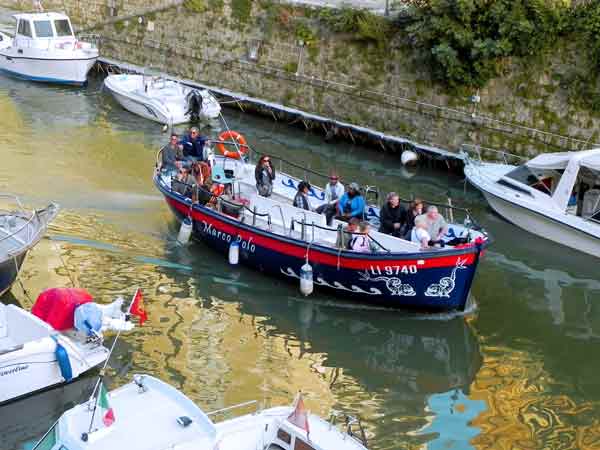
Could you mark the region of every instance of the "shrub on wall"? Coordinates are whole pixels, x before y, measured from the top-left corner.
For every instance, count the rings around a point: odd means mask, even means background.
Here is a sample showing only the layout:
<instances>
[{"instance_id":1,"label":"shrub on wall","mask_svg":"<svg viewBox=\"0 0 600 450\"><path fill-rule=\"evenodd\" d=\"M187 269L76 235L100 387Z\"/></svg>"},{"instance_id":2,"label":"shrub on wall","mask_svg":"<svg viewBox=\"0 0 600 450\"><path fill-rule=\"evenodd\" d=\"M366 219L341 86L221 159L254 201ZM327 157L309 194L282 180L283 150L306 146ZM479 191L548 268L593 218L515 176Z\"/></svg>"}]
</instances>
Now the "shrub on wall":
<instances>
[{"instance_id":1,"label":"shrub on wall","mask_svg":"<svg viewBox=\"0 0 600 450\"><path fill-rule=\"evenodd\" d=\"M539 54L549 45L553 43L564 28L564 18L567 14L568 8L563 0L426 0L413 10L414 20L408 27L410 38L424 53L435 78L452 87L461 86L481 87L491 78L500 74L502 65L506 58L514 56L524 57Z\"/></svg>"}]
</instances>

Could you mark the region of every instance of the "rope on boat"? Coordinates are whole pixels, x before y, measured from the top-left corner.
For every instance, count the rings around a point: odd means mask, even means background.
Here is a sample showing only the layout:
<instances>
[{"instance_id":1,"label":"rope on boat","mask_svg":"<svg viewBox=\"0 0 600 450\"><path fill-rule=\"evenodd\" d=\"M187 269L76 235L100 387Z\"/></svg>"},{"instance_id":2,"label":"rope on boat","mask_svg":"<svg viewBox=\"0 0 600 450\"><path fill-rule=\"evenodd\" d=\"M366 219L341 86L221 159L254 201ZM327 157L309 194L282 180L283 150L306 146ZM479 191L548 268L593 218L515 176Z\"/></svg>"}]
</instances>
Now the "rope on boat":
<instances>
[{"instance_id":1,"label":"rope on boat","mask_svg":"<svg viewBox=\"0 0 600 450\"><path fill-rule=\"evenodd\" d=\"M33 300L24 286L21 279L20 278L19 268L17 260L17 256L16 255L12 258L15 264L16 276L16 280L19 284L24 294L31 304L33 304Z\"/></svg>"}]
</instances>

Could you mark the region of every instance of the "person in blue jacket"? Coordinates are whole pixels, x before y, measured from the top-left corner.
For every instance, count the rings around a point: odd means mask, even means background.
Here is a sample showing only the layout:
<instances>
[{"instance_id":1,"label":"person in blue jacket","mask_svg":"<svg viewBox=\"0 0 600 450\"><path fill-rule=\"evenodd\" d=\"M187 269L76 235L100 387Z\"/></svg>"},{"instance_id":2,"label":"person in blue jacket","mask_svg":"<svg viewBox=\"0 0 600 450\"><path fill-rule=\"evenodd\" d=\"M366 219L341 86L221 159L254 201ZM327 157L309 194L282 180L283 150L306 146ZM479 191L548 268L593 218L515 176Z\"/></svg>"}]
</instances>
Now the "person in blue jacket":
<instances>
[{"instance_id":1,"label":"person in blue jacket","mask_svg":"<svg viewBox=\"0 0 600 450\"><path fill-rule=\"evenodd\" d=\"M352 181L348 187L348 191L342 195L338 203L338 214L336 218L339 220L348 221L353 217L364 221L365 200L360 192L360 188L358 184Z\"/></svg>"},{"instance_id":2,"label":"person in blue jacket","mask_svg":"<svg viewBox=\"0 0 600 450\"><path fill-rule=\"evenodd\" d=\"M205 136L200 135L198 127L192 127L190 130L190 134L186 135L180 142L183 147L183 153L186 159L196 161L207 161L204 150L205 144L209 139Z\"/></svg>"}]
</instances>

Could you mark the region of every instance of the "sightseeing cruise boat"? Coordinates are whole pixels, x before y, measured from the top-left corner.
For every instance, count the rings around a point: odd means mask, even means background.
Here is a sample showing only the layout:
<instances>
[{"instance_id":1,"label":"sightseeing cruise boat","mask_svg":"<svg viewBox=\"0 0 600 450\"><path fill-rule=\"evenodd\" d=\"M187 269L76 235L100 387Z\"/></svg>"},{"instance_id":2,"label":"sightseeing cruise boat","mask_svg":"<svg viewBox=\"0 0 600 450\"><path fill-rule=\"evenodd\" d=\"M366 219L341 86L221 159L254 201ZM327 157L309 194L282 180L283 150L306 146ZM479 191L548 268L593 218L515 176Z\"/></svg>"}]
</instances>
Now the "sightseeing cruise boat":
<instances>
[{"instance_id":1,"label":"sightseeing cruise boat","mask_svg":"<svg viewBox=\"0 0 600 450\"><path fill-rule=\"evenodd\" d=\"M0 194L0 200L3 204L0 208L0 296L9 290L16 279L29 250L35 246L44 235L50 222L55 218L59 210L58 205L51 203L45 209L27 211L18 197L11 194Z\"/></svg>"},{"instance_id":2,"label":"sightseeing cruise boat","mask_svg":"<svg viewBox=\"0 0 600 450\"><path fill-rule=\"evenodd\" d=\"M503 217L514 224L534 234L593 256L600 257L600 149L574 152L544 153L518 165L510 164L508 160L501 162L485 162L481 156L483 150L474 146L475 157L465 152L465 166L464 171L468 181L482 193L492 208ZM512 156L499 152L507 158Z\"/></svg>"},{"instance_id":3,"label":"sightseeing cruise boat","mask_svg":"<svg viewBox=\"0 0 600 450\"><path fill-rule=\"evenodd\" d=\"M419 244L375 231L369 232L369 238L378 248L376 252L363 253L350 250L339 244L345 224L336 220L331 227L327 225L325 216L291 205L301 179L278 171L274 180L272 196L268 197L258 196L255 179L255 166L225 150L230 157L212 156L212 182L228 185L232 195L218 196L196 187L196 192L190 196L181 194L181 189L174 189L173 172L157 163L154 179L155 184L182 225L180 235L188 230L196 238L228 256L230 263L240 263L275 276L299 282L302 294L309 295L314 288L370 304L435 311L452 310L464 310L482 250L488 243L487 235L475 225L471 217L463 224L451 223L446 238L449 243L459 237L460 244L422 250ZM325 195L322 189L312 186L308 197L313 208L324 203ZM374 205L367 205L364 216L375 224L379 218L379 208ZM248 147L242 144L241 149L248 152Z\"/></svg>"},{"instance_id":4,"label":"sightseeing cruise boat","mask_svg":"<svg viewBox=\"0 0 600 450\"><path fill-rule=\"evenodd\" d=\"M31 450L98 450L113 449L150 450L154 449L207 450L366 450L366 437L359 420L333 411L330 422L308 412L300 395L296 399L294 405L289 407L272 407L218 422L210 419L216 415L256 404L252 401L211 412L204 412L182 393L165 382L148 375L133 375L133 381L109 393L101 384L89 401L65 412L35 446ZM340 418L344 423L335 424Z\"/></svg>"},{"instance_id":5,"label":"sightseeing cruise boat","mask_svg":"<svg viewBox=\"0 0 600 450\"><path fill-rule=\"evenodd\" d=\"M53 288L42 292L30 312L12 304L6 305L0 303L0 387L0 404L4 403L47 388L72 381L85 372L99 365L107 359L109 351L102 343L104 330L129 330L134 326L121 311L123 300L119 299L108 305L94 304L92 296L83 289L63 288Z\"/></svg>"},{"instance_id":6,"label":"sightseeing cruise boat","mask_svg":"<svg viewBox=\"0 0 600 450\"><path fill-rule=\"evenodd\" d=\"M0 71L15 77L33 81L63 84L81 85L87 82L87 74L97 60L99 53L97 48L90 43L81 41L75 37L70 20L66 15L54 12L19 13L13 16L17 23L14 39L3 34L0 43Z\"/></svg>"},{"instance_id":7,"label":"sightseeing cruise boat","mask_svg":"<svg viewBox=\"0 0 600 450\"><path fill-rule=\"evenodd\" d=\"M104 85L123 108L147 119L167 125L175 125L190 122L217 120L221 112L220 102L206 89L195 89L173 80L164 77L145 74L118 74L107 76L104 81Z\"/></svg>"}]
</instances>

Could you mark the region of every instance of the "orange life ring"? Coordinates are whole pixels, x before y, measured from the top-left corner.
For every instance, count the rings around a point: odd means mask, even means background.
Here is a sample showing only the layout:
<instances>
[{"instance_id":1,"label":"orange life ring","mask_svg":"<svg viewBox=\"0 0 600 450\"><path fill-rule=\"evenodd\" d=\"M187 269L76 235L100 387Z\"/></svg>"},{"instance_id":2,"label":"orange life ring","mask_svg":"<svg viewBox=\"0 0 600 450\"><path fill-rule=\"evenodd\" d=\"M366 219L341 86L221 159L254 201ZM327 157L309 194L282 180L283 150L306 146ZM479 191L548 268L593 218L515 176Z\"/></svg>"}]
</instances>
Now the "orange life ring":
<instances>
[{"instance_id":1,"label":"orange life ring","mask_svg":"<svg viewBox=\"0 0 600 450\"><path fill-rule=\"evenodd\" d=\"M236 159L240 159L240 154L245 155L249 149L247 145L247 142L243 135L233 130L229 130L221 133L218 137L219 143L217 143L216 148L222 155L228 158ZM229 150L226 146L224 141L232 140L231 139L235 140L238 145L233 150ZM238 153L238 146L240 148Z\"/></svg>"}]
</instances>

